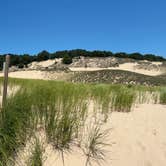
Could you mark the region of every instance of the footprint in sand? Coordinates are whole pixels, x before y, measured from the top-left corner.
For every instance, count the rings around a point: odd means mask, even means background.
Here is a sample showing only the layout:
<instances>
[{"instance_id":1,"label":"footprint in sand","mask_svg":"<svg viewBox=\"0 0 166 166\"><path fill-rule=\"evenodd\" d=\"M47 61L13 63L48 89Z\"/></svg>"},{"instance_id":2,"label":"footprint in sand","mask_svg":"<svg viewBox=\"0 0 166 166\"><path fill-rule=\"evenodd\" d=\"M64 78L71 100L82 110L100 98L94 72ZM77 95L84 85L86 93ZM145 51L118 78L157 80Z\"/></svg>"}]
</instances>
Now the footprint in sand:
<instances>
[{"instance_id":1,"label":"footprint in sand","mask_svg":"<svg viewBox=\"0 0 166 166\"><path fill-rule=\"evenodd\" d=\"M144 150L145 152L146 148L139 140L137 143L142 150L143 152Z\"/></svg>"},{"instance_id":2,"label":"footprint in sand","mask_svg":"<svg viewBox=\"0 0 166 166\"><path fill-rule=\"evenodd\" d=\"M145 166L152 166L152 163L150 161L146 161L146 162Z\"/></svg>"}]
</instances>

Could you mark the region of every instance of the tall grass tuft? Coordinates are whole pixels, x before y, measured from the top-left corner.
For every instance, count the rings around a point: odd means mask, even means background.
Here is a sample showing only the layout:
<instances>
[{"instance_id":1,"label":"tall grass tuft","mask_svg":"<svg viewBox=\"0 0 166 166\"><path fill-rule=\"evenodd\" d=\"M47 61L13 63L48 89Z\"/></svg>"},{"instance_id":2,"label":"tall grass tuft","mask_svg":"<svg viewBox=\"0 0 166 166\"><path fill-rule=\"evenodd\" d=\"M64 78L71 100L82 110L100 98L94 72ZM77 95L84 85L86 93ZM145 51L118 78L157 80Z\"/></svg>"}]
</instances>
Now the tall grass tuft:
<instances>
[{"instance_id":1,"label":"tall grass tuft","mask_svg":"<svg viewBox=\"0 0 166 166\"><path fill-rule=\"evenodd\" d=\"M100 125L94 125L90 130L88 134L87 139L85 143L85 147L84 147L83 151L86 156L86 161L85 166L92 165L93 163L94 162L98 164L98 165L102 165L101 164L105 159L106 152L105 147L109 145L103 142L105 142L105 139L108 135L108 131L101 131Z\"/></svg>"},{"instance_id":2,"label":"tall grass tuft","mask_svg":"<svg viewBox=\"0 0 166 166\"><path fill-rule=\"evenodd\" d=\"M36 138L35 145L34 149L28 163L29 166L42 166L43 164L43 149L42 145L41 145L39 140Z\"/></svg>"},{"instance_id":3,"label":"tall grass tuft","mask_svg":"<svg viewBox=\"0 0 166 166\"><path fill-rule=\"evenodd\" d=\"M166 104L166 92L165 88L157 87L127 86L122 85L86 84L77 84L51 81L31 80L9 79L10 85L12 87L18 86L17 92L7 98L6 106L0 111L0 166L12 165L16 154L20 147L24 146L30 136L32 138L34 132L41 126L46 134L47 141L53 145L55 150L59 151L62 155L62 159L64 164L64 153L70 152L72 145L78 145L80 140L84 138L82 133L84 128L89 124L86 123L89 116L88 108L92 101L94 105L94 115L103 114L106 121L112 111L127 112L131 111L132 107L135 102L142 103L147 102L147 94L151 96L156 104L158 100L158 93L160 96L160 104ZM105 155L104 154L103 147L105 146L104 139L106 136L106 132L101 131L99 125L95 125L97 121L94 120L95 126L91 132L87 133L87 140L84 152L87 158L86 165L90 164L94 161L99 163L104 160ZM36 141L35 148L32 156L31 161L37 161L38 166L42 165L42 151L38 141ZM80 147L82 146L80 142Z\"/></svg>"},{"instance_id":4,"label":"tall grass tuft","mask_svg":"<svg viewBox=\"0 0 166 166\"><path fill-rule=\"evenodd\" d=\"M135 100L135 93L132 89L125 87L121 87L113 91L113 96L112 107L113 111L124 112L130 112L133 104L134 104Z\"/></svg>"},{"instance_id":5,"label":"tall grass tuft","mask_svg":"<svg viewBox=\"0 0 166 166\"><path fill-rule=\"evenodd\" d=\"M32 125L30 119L31 114L30 109L31 111L30 98L25 93L25 91L19 91L15 96L8 99L6 104L5 106L0 113L0 161L0 165L4 166L8 164L7 163L13 161L10 159L14 159L14 155L15 155L19 147L24 146L25 143L28 136L31 132L31 127Z\"/></svg>"},{"instance_id":6,"label":"tall grass tuft","mask_svg":"<svg viewBox=\"0 0 166 166\"><path fill-rule=\"evenodd\" d=\"M161 88L160 93L160 104L166 104L166 88Z\"/></svg>"}]
</instances>

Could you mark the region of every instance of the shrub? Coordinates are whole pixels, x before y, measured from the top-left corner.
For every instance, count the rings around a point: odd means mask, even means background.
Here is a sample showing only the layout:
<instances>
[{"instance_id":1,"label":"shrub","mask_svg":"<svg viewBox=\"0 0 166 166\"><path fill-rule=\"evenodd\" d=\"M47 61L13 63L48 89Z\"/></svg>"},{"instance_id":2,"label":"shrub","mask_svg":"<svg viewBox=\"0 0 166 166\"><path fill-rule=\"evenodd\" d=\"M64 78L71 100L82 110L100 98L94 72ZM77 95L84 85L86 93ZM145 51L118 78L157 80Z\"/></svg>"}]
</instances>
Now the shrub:
<instances>
[{"instance_id":1,"label":"shrub","mask_svg":"<svg viewBox=\"0 0 166 166\"><path fill-rule=\"evenodd\" d=\"M65 55L63 58L62 62L64 63L62 64L71 64L72 62L72 57L68 56L70 55Z\"/></svg>"}]
</instances>

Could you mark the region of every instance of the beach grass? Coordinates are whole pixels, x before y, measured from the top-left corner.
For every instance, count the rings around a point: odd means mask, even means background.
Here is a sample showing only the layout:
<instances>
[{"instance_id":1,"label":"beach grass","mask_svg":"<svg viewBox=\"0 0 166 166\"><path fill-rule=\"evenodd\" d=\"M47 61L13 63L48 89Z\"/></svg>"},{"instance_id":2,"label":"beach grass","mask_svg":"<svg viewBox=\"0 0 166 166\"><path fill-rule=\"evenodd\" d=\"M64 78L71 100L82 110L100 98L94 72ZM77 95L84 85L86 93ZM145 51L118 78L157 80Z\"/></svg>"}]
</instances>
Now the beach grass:
<instances>
[{"instance_id":1,"label":"beach grass","mask_svg":"<svg viewBox=\"0 0 166 166\"><path fill-rule=\"evenodd\" d=\"M126 113L130 112L135 104L150 102L155 103L166 104L166 91L165 87L153 87L135 86L99 84L80 84L65 82L48 81L38 80L9 79L9 85L13 90L15 86L19 87L16 92L9 96L5 105L0 112L0 166L5 166L12 165L17 155L18 150L26 145L27 141L37 130L40 125L44 130L46 134L47 140L54 148L55 151L59 151L62 155L62 159L64 163L63 153L70 152L73 145L78 145L83 129L87 126L86 122L89 117L89 106L93 104L93 117L97 118L96 113L99 111L101 115L104 115L104 123L106 122L110 114L114 111L122 112ZM100 142L102 134L99 129L98 127L93 130L95 132L90 132L88 136L89 140L88 153L86 153L87 159L87 164L90 160L90 155L97 160L99 158L103 159L105 154L99 152L96 146L100 143L104 145L104 142ZM40 166L42 153L37 141L35 145L35 150L31 161L39 161L37 166ZM146 99L148 95L150 95L150 99ZM0 79L0 83L2 83L3 79Z\"/></svg>"}]
</instances>

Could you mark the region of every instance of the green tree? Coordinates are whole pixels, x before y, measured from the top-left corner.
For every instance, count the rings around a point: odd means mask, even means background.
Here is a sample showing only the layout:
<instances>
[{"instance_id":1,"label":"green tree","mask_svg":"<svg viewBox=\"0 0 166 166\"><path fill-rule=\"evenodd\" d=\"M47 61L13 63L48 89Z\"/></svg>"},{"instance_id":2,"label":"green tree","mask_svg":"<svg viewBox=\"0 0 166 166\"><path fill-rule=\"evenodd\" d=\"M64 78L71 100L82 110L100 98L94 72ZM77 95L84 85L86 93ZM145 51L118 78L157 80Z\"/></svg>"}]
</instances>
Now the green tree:
<instances>
[{"instance_id":1,"label":"green tree","mask_svg":"<svg viewBox=\"0 0 166 166\"><path fill-rule=\"evenodd\" d=\"M66 64L71 64L72 62L72 57L68 55L65 55L62 60L63 63Z\"/></svg>"},{"instance_id":2,"label":"green tree","mask_svg":"<svg viewBox=\"0 0 166 166\"><path fill-rule=\"evenodd\" d=\"M41 61L48 60L50 57L50 53L44 50L45 51L40 52L37 56L37 61Z\"/></svg>"},{"instance_id":3,"label":"green tree","mask_svg":"<svg viewBox=\"0 0 166 166\"><path fill-rule=\"evenodd\" d=\"M142 54L138 53L131 53L133 54L129 54L129 58L135 59L138 60L143 60L143 58L144 58Z\"/></svg>"}]
</instances>

